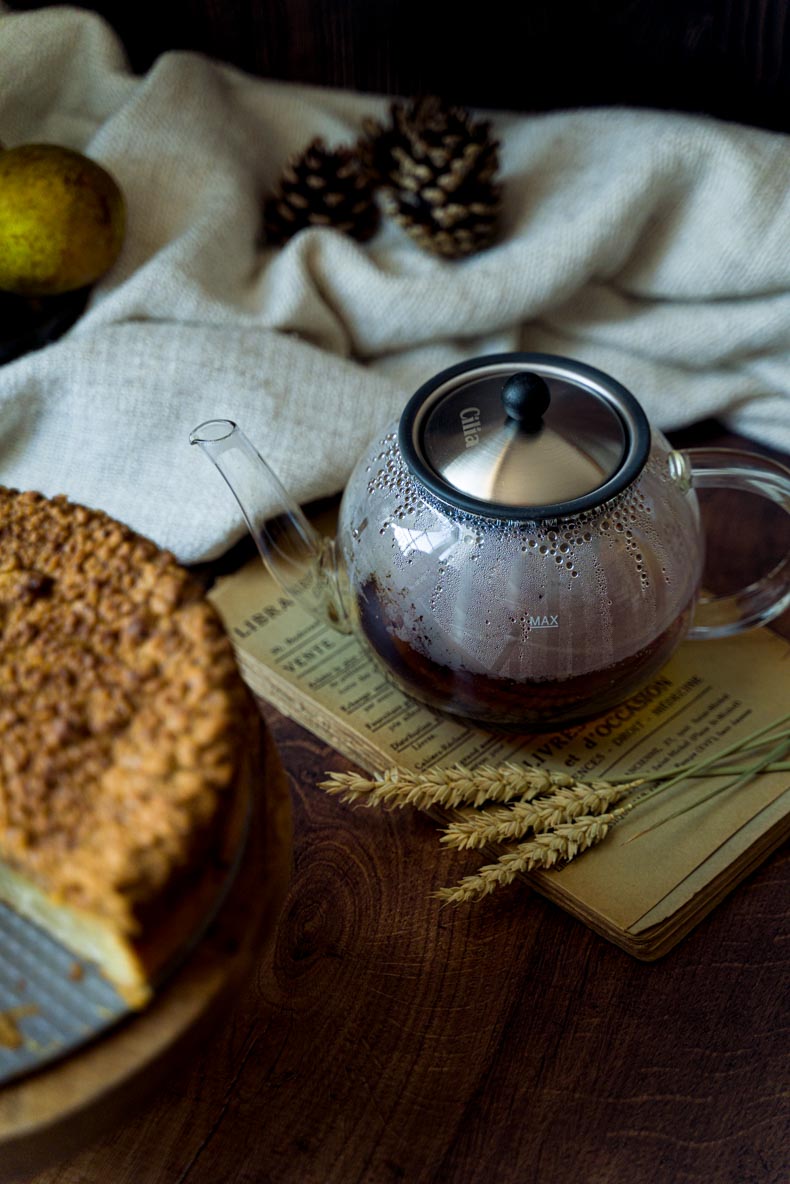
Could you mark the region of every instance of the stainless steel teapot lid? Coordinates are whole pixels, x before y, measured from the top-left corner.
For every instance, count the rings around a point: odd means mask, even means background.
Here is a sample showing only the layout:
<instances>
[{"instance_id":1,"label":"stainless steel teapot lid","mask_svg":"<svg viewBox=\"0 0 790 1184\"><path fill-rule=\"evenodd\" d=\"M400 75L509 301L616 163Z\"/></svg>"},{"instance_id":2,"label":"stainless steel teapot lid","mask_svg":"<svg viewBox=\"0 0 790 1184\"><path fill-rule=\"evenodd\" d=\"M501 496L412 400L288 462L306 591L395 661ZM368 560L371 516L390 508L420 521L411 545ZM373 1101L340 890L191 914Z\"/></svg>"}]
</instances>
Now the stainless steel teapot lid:
<instances>
[{"instance_id":1,"label":"stainless steel teapot lid","mask_svg":"<svg viewBox=\"0 0 790 1184\"><path fill-rule=\"evenodd\" d=\"M442 502L467 512L500 519L537 520L572 515L605 502L632 482L644 466L650 447L650 427L642 408L626 389L604 373L570 359L543 354L513 353L477 358L445 370L420 388L406 406L400 423L399 442L404 459L417 478Z\"/></svg>"}]
</instances>

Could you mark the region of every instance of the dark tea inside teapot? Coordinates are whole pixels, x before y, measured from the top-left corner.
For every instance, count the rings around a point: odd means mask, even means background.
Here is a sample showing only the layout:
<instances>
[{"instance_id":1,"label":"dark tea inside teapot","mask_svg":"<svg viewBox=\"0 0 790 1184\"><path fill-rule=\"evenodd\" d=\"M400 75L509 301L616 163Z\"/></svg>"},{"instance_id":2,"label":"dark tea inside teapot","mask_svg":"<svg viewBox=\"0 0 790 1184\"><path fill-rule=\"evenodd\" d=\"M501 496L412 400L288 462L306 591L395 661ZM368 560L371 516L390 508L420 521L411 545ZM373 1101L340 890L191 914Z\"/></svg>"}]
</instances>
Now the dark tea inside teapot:
<instances>
[{"instance_id":1,"label":"dark tea inside teapot","mask_svg":"<svg viewBox=\"0 0 790 1184\"><path fill-rule=\"evenodd\" d=\"M664 665L689 628L693 600L661 634L639 650L582 673L557 676L490 674L473 670L462 654L442 665L429 656L428 647L405 640L397 606L388 605L388 598L373 581L360 592L358 608L360 627L370 646L403 688L437 708L486 725L511 729L538 730L572 722L604 711L618 703ZM524 633L534 630L560 627L556 614L528 615ZM517 638L509 643L517 653L523 643Z\"/></svg>"}]
</instances>

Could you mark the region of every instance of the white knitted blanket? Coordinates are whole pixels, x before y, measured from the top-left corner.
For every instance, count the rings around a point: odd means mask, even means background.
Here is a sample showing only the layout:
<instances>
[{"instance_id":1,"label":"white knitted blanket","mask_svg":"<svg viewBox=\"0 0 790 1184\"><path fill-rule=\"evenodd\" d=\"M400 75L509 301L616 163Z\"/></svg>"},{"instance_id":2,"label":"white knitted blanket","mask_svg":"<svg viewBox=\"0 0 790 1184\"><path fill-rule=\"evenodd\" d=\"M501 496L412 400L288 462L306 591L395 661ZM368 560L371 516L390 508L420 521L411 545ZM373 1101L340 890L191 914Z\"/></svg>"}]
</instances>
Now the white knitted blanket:
<instances>
[{"instance_id":1,"label":"white knitted blanket","mask_svg":"<svg viewBox=\"0 0 790 1184\"><path fill-rule=\"evenodd\" d=\"M713 414L747 436L790 450L790 137L701 118L618 108L535 115L489 114L500 141L505 210L498 245L459 263L424 254L391 223L364 245L325 228L303 232L282 249L260 245L262 196L273 187L288 156L319 134L333 145L354 141L364 114L385 116L386 100L262 80L186 52L163 55L142 79L131 74L115 35L96 15L70 8L0 15L0 139L7 145L47 141L77 148L104 164L117 177L128 202L128 233L120 261L94 291L87 312L59 342L0 367L0 482L101 507L190 562L218 555L244 532L240 514L218 475L188 442L189 429L208 417L230 417L240 423L300 502L339 491L367 440L397 413L417 386L447 365L488 352L522 349L559 353L602 368L633 391L657 427L676 427Z\"/></svg>"}]
</instances>

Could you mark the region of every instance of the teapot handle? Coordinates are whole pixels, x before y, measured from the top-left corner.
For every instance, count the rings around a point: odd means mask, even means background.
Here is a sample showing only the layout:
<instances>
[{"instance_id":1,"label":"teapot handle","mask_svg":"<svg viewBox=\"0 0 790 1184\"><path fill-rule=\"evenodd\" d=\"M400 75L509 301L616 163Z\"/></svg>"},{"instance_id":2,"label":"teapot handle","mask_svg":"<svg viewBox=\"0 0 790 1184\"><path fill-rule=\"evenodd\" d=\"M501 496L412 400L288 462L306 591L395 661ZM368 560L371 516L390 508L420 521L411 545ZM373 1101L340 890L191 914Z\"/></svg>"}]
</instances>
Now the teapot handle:
<instances>
[{"instance_id":1,"label":"teapot handle","mask_svg":"<svg viewBox=\"0 0 790 1184\"><path fill-rule=\"evenodd\" d=\"M737 489L758 494L778 504L790 515L790 472L785 466L770 458L734 450L701 448L672 453L670 460L670 471L683 489L720 488ZM693 624L687 635L689 639L705 639L730 636L767 623L790 607L790 550L766 576L733 593L722 595L701 595L696 607Z\"/></svg>"}]
</instances>

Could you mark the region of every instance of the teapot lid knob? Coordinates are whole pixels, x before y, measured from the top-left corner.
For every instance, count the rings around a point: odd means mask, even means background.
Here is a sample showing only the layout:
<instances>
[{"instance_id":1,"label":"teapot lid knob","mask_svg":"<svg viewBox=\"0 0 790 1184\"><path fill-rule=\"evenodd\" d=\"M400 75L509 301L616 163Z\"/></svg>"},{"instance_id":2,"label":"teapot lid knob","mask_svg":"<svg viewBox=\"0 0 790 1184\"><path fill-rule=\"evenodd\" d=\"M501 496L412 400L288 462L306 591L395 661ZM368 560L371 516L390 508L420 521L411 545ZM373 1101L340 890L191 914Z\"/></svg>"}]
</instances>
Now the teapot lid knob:
<instances>
[{"instance_id":1,"label":"teapot lid knob","mask_svg":"<svg viewBox=\"0 0 790 1184\"><path fill-rule=\"evenodd\" d=\"M551 402L551 394L547 383L543 378L533 372L523 371L511 375L504 384L501 394L502 403L509 418L516 420L527 430L535 430L541 426L541 421Z\"/></svg>"}]
</instances>

